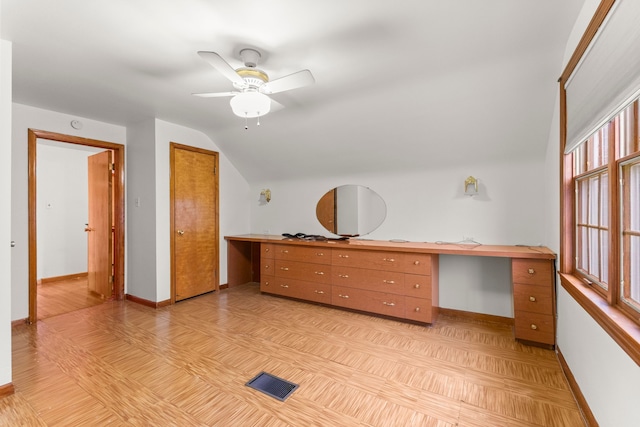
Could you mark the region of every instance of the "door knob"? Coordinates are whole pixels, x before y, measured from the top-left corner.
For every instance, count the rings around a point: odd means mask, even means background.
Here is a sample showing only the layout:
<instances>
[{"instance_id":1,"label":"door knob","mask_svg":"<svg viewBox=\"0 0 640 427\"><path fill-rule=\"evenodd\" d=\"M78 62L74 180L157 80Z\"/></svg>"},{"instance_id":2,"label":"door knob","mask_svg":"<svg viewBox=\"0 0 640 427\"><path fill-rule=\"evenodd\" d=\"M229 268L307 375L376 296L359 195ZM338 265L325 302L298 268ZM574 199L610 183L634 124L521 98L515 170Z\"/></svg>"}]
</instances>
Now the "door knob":
<instances>
[{"instance_id":1,"label":"door knob","mask_svg":"<svg viewBox=\"0 0 640 427\"><path fill-rule=\"evenodd\" d=\"M16 245L15 241L12 240L11 243L11 247L15 247Z\"/></svg>"},{"instance_id":2,"label":"door knob","mask_svg":"<svg viewBox=\"0 0 640 427\"><path fill-rule=\"evenodd\" d=\"M184 231L182 230L177 230L177 233L180 235L184 235Z\"/></svg>"}]
</instances>

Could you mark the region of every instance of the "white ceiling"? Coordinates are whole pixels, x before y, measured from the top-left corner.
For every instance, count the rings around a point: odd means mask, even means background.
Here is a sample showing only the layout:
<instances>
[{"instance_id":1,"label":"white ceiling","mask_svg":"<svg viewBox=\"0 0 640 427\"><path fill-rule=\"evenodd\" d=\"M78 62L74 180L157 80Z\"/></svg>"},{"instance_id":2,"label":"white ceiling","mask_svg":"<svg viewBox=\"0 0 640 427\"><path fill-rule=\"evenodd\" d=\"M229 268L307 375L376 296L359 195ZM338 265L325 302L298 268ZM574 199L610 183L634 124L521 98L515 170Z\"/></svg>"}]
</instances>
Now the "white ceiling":
<instances>
[{"instance_id":1,"label":"white ceiling","mask_svg":"<svg viewBox=\"0 0 640 427\"><path fill-rule=\"evenodd\" d=\"M556 100L557 86L567 37L585 0L274 0L270 1L226 0L1 0L1 38L13 42L13 101L124 126L153 117L206 132L248 180L296 179L316 175L394 171L544 156ZM258 128L252 120L245 131L244 120L233 115L227 98L197 98L190 93L232 90L231 83L198 56L197 50L217 51L235 67L241 66L238 53L242 47L256 47L264 54L260 66L274 79L302 69L311 69L317 84L271 96L286 107L263 117Z\"/></svg>"}]
</instances>

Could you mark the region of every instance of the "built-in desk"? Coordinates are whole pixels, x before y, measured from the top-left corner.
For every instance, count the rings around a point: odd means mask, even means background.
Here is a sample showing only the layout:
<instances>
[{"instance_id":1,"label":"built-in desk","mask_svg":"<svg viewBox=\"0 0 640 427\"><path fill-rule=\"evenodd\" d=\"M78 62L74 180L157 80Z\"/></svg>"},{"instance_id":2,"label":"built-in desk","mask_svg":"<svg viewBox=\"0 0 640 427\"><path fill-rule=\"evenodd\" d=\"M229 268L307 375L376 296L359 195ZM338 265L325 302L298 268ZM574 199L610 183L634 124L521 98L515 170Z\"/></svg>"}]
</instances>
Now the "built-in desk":
<instances>
[{"instance_id":1,"label":"built-in desk","mask_svg":"<svg viewBox=\"0 0 640 427\"><path fill-rule=\"evenodd\" d=\"M228 245L227 270L229 287L250 282L259 282L262 292L425 323L434 323L438 312L438 258L440 254L494 257L511 258L514 307L514 330L516 339L553 346L555 342L555 320L554 253L546 247L450 244L364 240L342 240L310 241L284 238L278 235L251 235L225 236Z\"/></svg>"}]
</instances>

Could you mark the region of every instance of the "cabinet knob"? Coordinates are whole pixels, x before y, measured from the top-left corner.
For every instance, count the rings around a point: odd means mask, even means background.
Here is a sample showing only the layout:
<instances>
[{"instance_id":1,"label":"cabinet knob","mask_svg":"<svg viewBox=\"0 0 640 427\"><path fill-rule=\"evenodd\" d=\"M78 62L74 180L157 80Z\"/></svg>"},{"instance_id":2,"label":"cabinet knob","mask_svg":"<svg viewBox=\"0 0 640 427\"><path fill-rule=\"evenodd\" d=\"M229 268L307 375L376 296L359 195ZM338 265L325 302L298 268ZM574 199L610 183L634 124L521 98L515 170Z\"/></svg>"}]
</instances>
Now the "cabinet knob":
<instances>
[{"instance_id":1,"label":"cabinet knob","mask_svg":"<svg viewBox=\"0 0 640 427\"><path fill-rule=\"evenodd\" d=\"M538 329L537 325L533 324L531 324L530 327L532 330L536 330Z\"/></svg>"},{"instance_id":2,"label":"cabinet knob","mask_svg":"<svg viewBox=\"0 0 640 427\"><path fill-rule=\"evenodd\" d=\"M325 273L321 271L315 271L314 273L317 275L324 275Z\"/></svg>"},{"instance_id":3,"label":"cabinet knob","mask_svg":"<svg viewBox=\"0 0 640 427\"><path fill-rule=\"evenodd\" d=\"M416 312L420 312L420 307L417 307L413 310Z\"/></svg>"},{"instance_id":4,"label":"cabinet knob","mask_svg":"<svg viewBox=\"0 0 640 427\"><path fill-rule=\"evenodd\" d=\"M415 284L414 287L416 289L420 289L420 284Z\"/></svg>"},{"instance_id":5,"label":"cabinet knob","mask_svg":"<svg viewBox=\"0 0 640 427\"><path fill-rule=\"evenodd\" d=\"M395 281L391 280L383 280L383 283L388 284L395 284Z\"/></svg>"},{"instance_id":6,"label":"cabinet knob","mask_svg":"<svg viewBox=\"0 0 640 427\"><path fill-rule=\"evenodd\" d=\"M420 263L420 261L416 260L415 262L414 260L414 265L419 265Z\"/></svg>"},{"instance_id":7,"label":"cabinet knob","mask_svg":"<svg viewBox=\"0 0 640 427\"><path fill-rule=\"evenodd\" d=\"M265 252L269 252L271 250L269 248L265 248Z\"/></svg>"},{"instance_id":8,"label":"cabinet knob","mask_svg":"<svg viewBox=\"0 0 640 427\"><path fill-rule=\"evenodd\" d=\"M529 274L534 274L535 272L536 271L532 268L529 268L528 271Z\"/></svg>"},{"instance_id":9,"label":"cabinet knob","mask_svg":"<svg viewBox=\"0 0 640 427\"><path fill-rule=\"evenodd\" d=\"M313 291L317 294L324 294L324 291L320 290L315 290Z\"/></svg>"},{"instance_id":10,"label":"cabinet knob","mask_svg":"<svg viewBox=\"0 0 640 427\"><path fill-rule=\"evenodd\" d=\"M530 302L536 302L536 298L534 296L530 296L529 299Z\"/></svg>"},{"instance_id":11,"label":"cabinet knob","mask_svg":"<svg viewBox=\"0 0 640 427\"><path fill-rule=\"evenodd\" d=\"M271 267L269 265L264 265L266 266L263 268L268 269Z\"/></svg>"},{"instance_id":12,"label":"cabinet knob","mask_svg":"<svg viewBox=\"0 0 640 427\"><path fill-rule=\"evenodd\" d=\"M290 269L286 267L281 267L280 269L284 271L288 271Z\"/></svg>"},{"instance_id":13,"label":"cabinet knob","mask_svg":"<svg viewBox=\"0 0 640 427\"><path fill-rule=\"evenodd\" d=\"M339 294L338 296L341 298L348 299L349 297L350 296L346 295Z\"/></svg>"},{"instance_id":14,"label":"cabinet knob","mask_svg":"<svg viewBox=\"0 0 640 427\"><path fill-rule=\"evenodd\" d=\"M388 302L384 301L383 304L383 305L390 306L395 306L395 303L393 302Z\"/></svg>"},{"instance_id":15,"label":"cabinet knob","mask_svg":"<svg viewBox=\"0 0 640 427\"><path fill-rule=\"evenodd\" d=\"M265 286L269 286L270 282L268 281L266 281L265 284Z\"/></svg>"}]
</instances>

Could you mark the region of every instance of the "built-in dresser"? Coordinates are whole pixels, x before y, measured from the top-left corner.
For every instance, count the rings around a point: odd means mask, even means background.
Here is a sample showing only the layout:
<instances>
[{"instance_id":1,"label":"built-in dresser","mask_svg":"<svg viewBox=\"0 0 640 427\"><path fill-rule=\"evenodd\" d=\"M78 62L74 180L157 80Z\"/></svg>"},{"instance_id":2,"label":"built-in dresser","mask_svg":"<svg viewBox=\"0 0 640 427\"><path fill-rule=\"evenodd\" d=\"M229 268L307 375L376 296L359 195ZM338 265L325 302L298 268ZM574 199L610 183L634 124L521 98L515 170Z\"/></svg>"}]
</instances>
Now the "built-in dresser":
<instances>
[{"instance_id":1,"label":"built-in dresser","mask_svg":"<svg viewBox=\"0 0 640 427\"><path fill-rule=\"evenodd\" d=\"M438 310L438 260L440 254L504 257L511 259L514 306L514 327L515 339L551 346L555 344L555 307L554 270L555 254L547 248L540 247L414 243L401 243L366 240L332 241L308 241L261 235L226 236L228 244L228 285L232 286L258 280L261 292L429 324L436 321Z\"/></svg>"}]
</instances>

